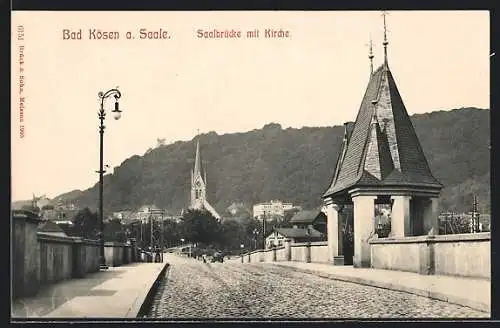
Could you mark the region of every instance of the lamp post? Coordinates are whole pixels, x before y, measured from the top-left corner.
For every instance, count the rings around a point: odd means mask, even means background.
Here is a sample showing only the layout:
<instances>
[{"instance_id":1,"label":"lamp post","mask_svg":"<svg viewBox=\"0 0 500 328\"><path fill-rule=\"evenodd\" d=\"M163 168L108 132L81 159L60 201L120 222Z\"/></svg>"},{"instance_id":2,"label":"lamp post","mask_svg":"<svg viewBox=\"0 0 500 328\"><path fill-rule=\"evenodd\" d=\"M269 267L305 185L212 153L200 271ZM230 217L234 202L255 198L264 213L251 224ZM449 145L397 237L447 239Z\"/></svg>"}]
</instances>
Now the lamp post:
<instances>
[{"instance_id":1,"label":"lamp post","mask_svg":"<svg viewBox=\"0 0 500 328\"><path fill-rule=\"evenodd\" d=\"M263 222L262 227L262 232L263 240L262 245L264 251L266 249L265 245L266 229L266 216L264 211L264 215L262 219Z\"/></svg>"},{"instance_id":2,"label":"lamp post","mask_svg":"<svg viewBox=\"0 0 500 328\"><path fill-rule=\"evenodd\" d=\"M254 238L254 249L257 249L257 241L259 233L259 230L258 229L254 229L253 233L254 237L253 240Z\"/></svg>"},{"instance_id":3,"label":"lamp post","mask_svg":"<svg viewBox=\"0 0 500 328\"><path fill-rule=\"evenodd\" d=\"M306 231L307 241L307 249L306 258L306 262L309 263L311 262L311 227L307 227Z\"/></svg>"},{"instance_id":4,"label":"lamp post","mask_svg":"<svg viewBox=\"0 0 500 328\"><path fill-rule=\"evenodd\" d=\"M240 252L241 260L242 264L244 262L243 258L244 244L240 244L240 247L241 251Z\"/></svg>"},{"instance_id":5,"label":"lamp post","mask_svg":"<svg viewBox=\"0 0 500 328\"><path fill-rule=\"evenodd\" d=\"M112 112L116 121L121 117L121 112L119 109L119 104L118 100L121 96L121 92L117 89L111 89L105 92L99 92L98 95L100 99L100 108L98 114L100 122L99 130L100 136L100 162L99 171L95 171L99 174L99 206L100 228L100 269L104 270L108 268L105 261L104 248L104 237L103 233L104 229L103 204L103 175L105 171L103 167L103 139L105 126L104 125L104 120L106 116L104 108L104 102L108 97L114 96L115 100L115 107Z\"/></svg>"}]
</instances>

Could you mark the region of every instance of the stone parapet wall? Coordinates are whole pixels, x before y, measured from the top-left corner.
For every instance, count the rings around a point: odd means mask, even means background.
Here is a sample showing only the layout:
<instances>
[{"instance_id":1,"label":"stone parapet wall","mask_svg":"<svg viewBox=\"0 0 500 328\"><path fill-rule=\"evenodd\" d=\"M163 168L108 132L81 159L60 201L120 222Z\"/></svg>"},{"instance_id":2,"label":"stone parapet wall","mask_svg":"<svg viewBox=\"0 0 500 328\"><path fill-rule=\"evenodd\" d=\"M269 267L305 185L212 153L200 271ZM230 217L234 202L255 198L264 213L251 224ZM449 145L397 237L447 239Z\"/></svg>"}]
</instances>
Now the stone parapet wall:
<instances>
[{"instance_id":1,"label":"stone parapet wall","mask_svg":"<svg viewBox=\"0 0 500 328\"><path fill-rule=\"evenodd\" d=\"M306 262L307 244L305 243L295 243L291 245L291 261Z\"/></svg>"},{"instance_id":2,"label":"stone parapet wall","mask_svg":"<svg viewBox=\"0 0 500 328\"><path fill-rule=\"evenodd\" d=\"M329 263L329 257L328 242L317 242L315 243L311 243L311 262L314 263Z\"/></svg>"},{"instance_id":3,"label":"stone parapet wall","mask_svg":"<svg viewBox=\"0 0 500 328\"><path fill-rule=\"evenodd\" d=\"M261 250L256 250L249 253L250 264L251 263L264 262L264 252Z\"/></svg>"},{"instance_id":4,"label":"stone parapet wall","mask_svg":"<svg viewBox=\"0 0 500 328\"><path fill-rule=\"evenodd\" d=\"M38 246L40 262L38 270L39 278L38 284L43 285L53 283L73 277L73 269L74 262L81 261L73 251L73 248L80 247L75 243L80 239L76 238L56 236L43 233L38 233Z\"/></svg>"},{"instance_id":5,"label":"stone parapet wall","mask_svg":"<svg viewBox=\"0 0 500 328\"><path fill-rule=\"evenodd\" d=\"M130 249L128 249L132 247L124 243L112 242L105 242L105 254L106 264L109 266L120 266L124 264L131 263L131 257L132 253Z\"/></svg>"},{"instance_id":6,"label":"stone parapet wall","mask_svg":"<svg viewBox=\"0 0 500 328\"><path fill-rule=\"evenodd\" d=\"M405 271L428 275L446 275L490 279L491 273L490 232L483 233L430 236L418 236L398 238L379 238L371 239L369 243L371 267L377 269ZM329 256L328 241L306 243L292 243L288 246L273 249L259 250L243 254L239 257L231 260L245 263L290 261L320 263L330 263Z\"/></svg>"},{"instance_id":7,"label":"stone parapet wall","mask_svg":"<svg viewBox=\"0 0 500 328\"><path fill-rule=\"evenodd\" d=\"M40 276L39 271L40 264L39 247L37 236L37 230L40 220L26 216L21 216L22 212L19 216L12 216L11 227L11 272L12 298L34 295L38 291L39 285L38 281Z\"/></svg>"},{"instance_id":8,"label":"stone parapet wall","mask_svg":"<svg viewBox=\"0 0 500 328\"><path fill-rule=\"evenodd\" d=\"M48 233L38 232L37 228L41 221L34 218L19 216L13 216L11 225L12 247L12 295L14 299L22 297L32 296L36 294L41 286L72 278L81 278L90 273L99 271L100 241L57 235ZM105 251L106 261L111 267L136 261L134 246L120 243L105 243Z\"/></svg>"},{"instance_id":9,"label":"stone parapet wall","mask_svg":"<svg viewBox=\"0 0 500 328\"><path fill-rule=\"evenodd\" d=\"M271 262L275 261L273 259L273 252L275 252L275 250L271 249L266 249L264 252L264 262Z\"/></svg>"},{"instance_id":10,"label":"stone parapet wall","mask_svg":"<svg viewBox=\"0 0 500 328\"><path fill-rule=\"evenodd\" d=\"M429 236L421 236L398 238L386 238L374 239L370 240L371 254L371 267L378 269L406 271L427 274L445 275L491 279L491 255L490 251L491 237L489 232L484 233Z\"/></svg>"},{"instance_id":11,"label":"stone parapet wall","mask_svg":"<svg viewBox=\"0 0 500 328\"><path fill-rule=\"evenodd\" d=\"M276 261L287 261L287 249L285 247L281 247L276 249Z\"/></svg>"}]
</instances>

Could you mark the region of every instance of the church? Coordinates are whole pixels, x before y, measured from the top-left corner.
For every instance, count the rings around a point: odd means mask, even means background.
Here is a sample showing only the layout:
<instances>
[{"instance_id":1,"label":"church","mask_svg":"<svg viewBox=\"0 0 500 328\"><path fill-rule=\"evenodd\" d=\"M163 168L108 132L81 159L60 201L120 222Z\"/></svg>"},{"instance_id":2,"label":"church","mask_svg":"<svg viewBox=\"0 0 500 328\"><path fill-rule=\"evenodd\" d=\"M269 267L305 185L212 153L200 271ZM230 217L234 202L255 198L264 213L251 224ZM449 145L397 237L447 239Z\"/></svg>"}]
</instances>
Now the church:
<instances>
[{"instance_id":1,"label":"church","mask_svg":"<svg viewBox=\"0 0 500 328\"><path fill-rule=\"evenodd\" d=\"M199 140L197 138L194 169L191 172L191 190L190 209L205 210L212 214L217 220L221 220L221 216L217 212L209 203L206 196L207 188L206 172L205 169L202 175L201 159L200 152Z\"/></svg>"}]
</instances>

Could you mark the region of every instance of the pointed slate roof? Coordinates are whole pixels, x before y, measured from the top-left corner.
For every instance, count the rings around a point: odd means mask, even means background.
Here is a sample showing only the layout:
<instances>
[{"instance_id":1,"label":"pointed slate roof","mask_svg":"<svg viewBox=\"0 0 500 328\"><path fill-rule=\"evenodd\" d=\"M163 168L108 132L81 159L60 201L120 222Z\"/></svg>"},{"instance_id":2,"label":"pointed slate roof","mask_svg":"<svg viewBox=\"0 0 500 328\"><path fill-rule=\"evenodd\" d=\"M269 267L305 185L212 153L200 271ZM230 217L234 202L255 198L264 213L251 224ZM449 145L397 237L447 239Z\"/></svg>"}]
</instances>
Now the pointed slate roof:
<instances>
[{"instance_id":1,"label":"pointed slate roof","mask_svg":"<svg viewBox=\"0 0 500 328\"><path fill-rule=\"evenodd\" d=\"M339 155L333 181L323 197L341 193L356 186L398 186L427 187L433 189L441 189L442 185L433 177L422 149L387 63L383 63L377 70L372 73L355 122L354 127L348 138L344 138L344 144L341 151L345 149L344 153Z\"/></svg>"},{"instance_id":2,"label":"pointed slate roof","mask_svg":"<svg viewBox=\"0 0 500 328\"><path fill-rule=\"evenodd\" d=\"M199 174L201 177L201 162L200 153L199 140L197 140L196 149L195 162L194 169L194 173L195 175Z\"/></svg>"}]
</instances>

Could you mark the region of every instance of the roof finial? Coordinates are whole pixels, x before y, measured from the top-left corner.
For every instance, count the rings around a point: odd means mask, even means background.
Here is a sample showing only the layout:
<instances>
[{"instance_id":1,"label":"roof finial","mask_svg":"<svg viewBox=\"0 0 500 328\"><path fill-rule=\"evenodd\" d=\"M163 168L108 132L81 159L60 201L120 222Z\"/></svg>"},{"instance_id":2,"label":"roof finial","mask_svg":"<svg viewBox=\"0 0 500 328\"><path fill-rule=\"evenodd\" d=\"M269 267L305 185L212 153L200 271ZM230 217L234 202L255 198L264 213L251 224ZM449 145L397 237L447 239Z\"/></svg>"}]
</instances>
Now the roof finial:
<instances>
[{"instance_id":1,"label":"roof finial","mask_svg":"<svg viewBox=\"0 0 500 328\"><path fill-rule=\"evenodd\" d=\"M387 44L388 46L387 35L386 19L386 15L389 14L385 11L382 12L382 13L384 25L384 39L383 43L384 49L384 63L387 67Z\"/></svg>"},{"instance_id":2,"label":"roof finial","mask_svg":"<svg viewBox=\"0 0 500 328\"><path fill-rule=\"evenodd\" d=\"M373 44L371 34L370 32L370 37L369 50L369 54L368 58L370 59L370 67L371 71L369 72L373 73L373 57L374 59L373 50Z\"/></svg>"}]
</instances>

